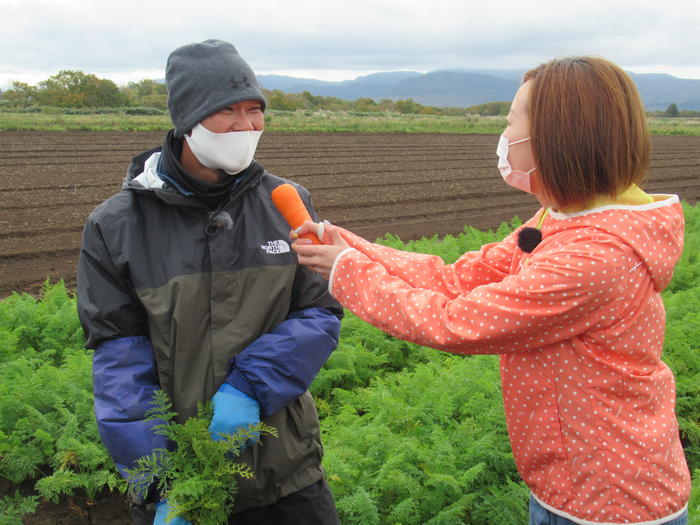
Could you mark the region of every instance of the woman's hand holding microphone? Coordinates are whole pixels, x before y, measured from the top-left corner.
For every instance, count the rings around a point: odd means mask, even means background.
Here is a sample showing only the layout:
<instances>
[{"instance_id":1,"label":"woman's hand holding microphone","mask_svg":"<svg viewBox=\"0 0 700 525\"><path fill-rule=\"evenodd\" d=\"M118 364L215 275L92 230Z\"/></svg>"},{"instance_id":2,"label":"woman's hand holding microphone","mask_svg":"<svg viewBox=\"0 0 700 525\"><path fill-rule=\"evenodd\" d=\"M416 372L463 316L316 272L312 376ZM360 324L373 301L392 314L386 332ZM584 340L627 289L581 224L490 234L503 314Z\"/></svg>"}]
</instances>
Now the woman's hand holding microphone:
<instances>
[{"instance_id":1,"label":"woman's hand holding microphone","mask_svg":"<svg viewBox=\"0 0 700 525\"><path fill-rule=\"evenodd\" d=\"M297 253L299 262L328 280L334 263L340 253L349 247L337 228L327 223L315 223L311 221L305 221L302 225L290 232L290 236L294 241L291 248ZM314 244L312 240L302 236L306 234L314 234L321 240L322 244Z\"/></svg>"},{"instance_id":2,"label":"woman's hand holding microphone","mask_svg":"<svg viewBox=\"0 0 700 525\"><path fill-rule=\"evenodd\" d=\"M276 207L291 227L290 238L294 240L292 247L298 255L299 263L308 267L325 278L329 279L333 264L339 253L349 247L336 228L325 222L319 224L313 222L295 187L288 183L284 183L272 190L271 199Z\"/></svg>"}]
</instances>

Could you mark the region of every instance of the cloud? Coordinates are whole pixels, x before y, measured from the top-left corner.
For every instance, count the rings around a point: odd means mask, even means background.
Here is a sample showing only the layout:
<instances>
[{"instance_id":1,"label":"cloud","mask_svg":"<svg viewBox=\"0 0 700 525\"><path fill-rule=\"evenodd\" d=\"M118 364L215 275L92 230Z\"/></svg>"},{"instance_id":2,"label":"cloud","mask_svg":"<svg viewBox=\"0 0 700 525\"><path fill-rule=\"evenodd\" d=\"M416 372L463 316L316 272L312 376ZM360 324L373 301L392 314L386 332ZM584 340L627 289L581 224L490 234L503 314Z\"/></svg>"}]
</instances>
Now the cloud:
<instances>
[{"instance_id":1,"label":"cloud","mask_svg":"<svg viewBox=\"0 0 700 525\"><path fill-rule=\"evenodd\" d=\"M299 0L295 2L245 2L240 5L212 0L137 1L132 0L110 3L85 0L0 0L5 23L0 39L0 86L9 74L44 71L51 75L61 69L79 69L96 74L163 71L168 53L181 44L213 37L231 41L257 71L370 71L406 69L424 71L443 68L528 68L557 55L588 54L603 56L629 69L655 67L700 73L697 51L700 46L700 28L691 21L700 19L700 4L693 1L601 0L563 4L560 0L479 2L367 0Z\"/></svg>"}]
</instances>

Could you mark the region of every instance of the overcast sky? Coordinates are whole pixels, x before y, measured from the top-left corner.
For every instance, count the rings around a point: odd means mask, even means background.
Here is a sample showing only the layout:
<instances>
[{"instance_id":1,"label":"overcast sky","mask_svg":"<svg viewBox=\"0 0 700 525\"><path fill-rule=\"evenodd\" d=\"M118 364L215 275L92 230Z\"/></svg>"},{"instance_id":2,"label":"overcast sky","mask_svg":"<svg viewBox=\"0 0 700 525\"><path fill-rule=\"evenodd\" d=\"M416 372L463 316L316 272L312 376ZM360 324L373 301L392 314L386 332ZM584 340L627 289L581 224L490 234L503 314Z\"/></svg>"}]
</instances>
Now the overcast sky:
<instances>
[{"instance_id":1,"label":"overcast sky","mask_svg":"<svg viewBox=\"0 0 700 525\"><path fill-rule=\"evenodd\" d=\"M138 0L103 1L77 0L0 0L0 88L15 80L36 84L63 69L78 69L121 84L144 78L164 78L164 65L170 51L182 44L216 37L232 42L257 73L274 73L339 81L378 71L412 70L421 72L447 68L527 69L556 56L588 54L606 57L630 71L667 73L686 78L700 78L700 2L696 0L488 0L466 1L426 0L302 0L288 1Z\"/></svg>"}]
</instances>

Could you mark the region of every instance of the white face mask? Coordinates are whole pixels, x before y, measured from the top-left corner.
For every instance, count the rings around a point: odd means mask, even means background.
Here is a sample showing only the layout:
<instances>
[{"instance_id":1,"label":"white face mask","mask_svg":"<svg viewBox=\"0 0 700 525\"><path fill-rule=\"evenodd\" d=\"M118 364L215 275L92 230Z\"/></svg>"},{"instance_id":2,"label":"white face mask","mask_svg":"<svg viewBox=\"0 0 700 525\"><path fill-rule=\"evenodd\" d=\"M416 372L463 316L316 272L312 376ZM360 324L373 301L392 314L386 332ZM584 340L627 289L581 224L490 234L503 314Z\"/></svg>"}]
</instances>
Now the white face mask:
<instances>
[{"instance_id":1,"label":"white face mask","mask_svg":"<svg viewBox=\"0 0 700 525\"><path fill-rule=\"evenodd\" d=\"M531 184L531 173L537 168L533 168L526 172L513 170L508 160L508 156L509 146L530 140L529 137L515 141L509 143L506 137L501 134L498 144L496 152L498 156L498 167L505 182L515 188L519 189L528 193L532 193Z\"/></svg>"},{"instance_id":2,"label":"white face mask","mask_svg":"<svg viewBox=\"0 0 700 525\"><path fill-rule=\"evenodd\" d=\"M221 169L230 175L234 175L246 169L252 162L262 131L245 131L218 133L210 131L200 123L192 129L191 135L185 135L188 144L198 161L206 167L214 170Z\"/></svg>"}]
</instances>

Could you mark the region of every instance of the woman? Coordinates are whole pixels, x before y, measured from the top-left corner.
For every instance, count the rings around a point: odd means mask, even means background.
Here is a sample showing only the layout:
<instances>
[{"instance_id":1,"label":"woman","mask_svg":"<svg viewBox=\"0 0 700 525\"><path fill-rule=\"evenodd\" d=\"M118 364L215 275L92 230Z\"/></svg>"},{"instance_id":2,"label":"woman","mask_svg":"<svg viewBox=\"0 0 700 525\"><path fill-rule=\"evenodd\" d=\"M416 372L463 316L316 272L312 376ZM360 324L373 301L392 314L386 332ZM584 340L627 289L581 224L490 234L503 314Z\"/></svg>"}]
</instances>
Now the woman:
<instances>
[{"instance_id":1,"label":"woman","mask_svg":"<svg viewBox=\"0 0 700 525\"><path fill-rule=\"evenodd\" d=\"M660 292L669 282L682 249L684 221L677 195L648 195L637 186L648 172L650 142L640 98L630 78L613 63L594 57L555 59L528 72L513 101L498 148L499 168L506 182L537 197L543 207L523 227L499 243L485 245L480 251L465 253L454 265L446 265L437 257L403 252L368 242L340 228L307 223L297 232L318 231L325 245L311 245L299 238L293 245L301 263L329 278L330 291L347 309L396 337L458 354L500 354L503 395L510 440L520 474L531 490L530 524L599 523L686 524L690 480L676 421L674 377L661 359L665 314Z\"/></svg>"}]
</instances>

